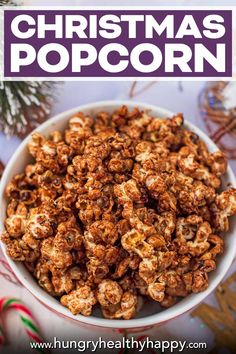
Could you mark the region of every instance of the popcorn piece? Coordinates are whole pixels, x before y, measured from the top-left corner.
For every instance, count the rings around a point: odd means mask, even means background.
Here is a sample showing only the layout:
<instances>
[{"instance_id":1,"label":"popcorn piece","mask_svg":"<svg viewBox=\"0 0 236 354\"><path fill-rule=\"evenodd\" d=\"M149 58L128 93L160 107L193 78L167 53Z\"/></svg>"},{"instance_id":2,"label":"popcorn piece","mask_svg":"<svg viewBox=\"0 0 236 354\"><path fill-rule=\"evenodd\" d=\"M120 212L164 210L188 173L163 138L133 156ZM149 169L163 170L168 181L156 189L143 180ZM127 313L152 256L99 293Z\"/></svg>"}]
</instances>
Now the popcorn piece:
<instances>
[{"instance_id":1,"label":"popcorn piece","mask_svg":"<svg viewBox=\"0 0 236 354\"><path fill-rule=\"evenodd\" d=\"M5 221L5 226L7 231L10 235L12 237L16 238L21 237L24 233L26 228L26 224L28 211L24 204L22 203L18 203L14 214L14 209L10 211L8 208L8 212L9 216Z\"/></svg>"},{"instance_id":2,"label":"popcorn piece","mask_svg":"<svg viewBox=\"0 0 236 354\"><path fill-rule=\"evenodd\" d=\"M116 306L109 308L104 307L102 310L104 317L108 319L117 319L122 318L126 320L131 319L135 315L138 302L138 300L137 296L132 293L127 291L123 295L120 304Z\"/></svg>"},{"instance_id":3,"label":"popcorn piece","mask_svg":"<svg viewBox=\"0 0 236 354\"><path fill-rule=\"evenodd\" d=\"M117 282L109 280L103 280L98 286L97 294L97 298L102 307L108 307L120 303L123 293L122 289L121 288Z\"/></svg>"},{"instance_id":4,"label":"popcorn piece","mask_svg":"<svg viewBox=\"0 0 236 354\"><path fill-rule=\"evenodd\" d=\"M53 231L52 223L53 223L54 218L48 213L44 211L39 208L35 208L30 210L30 214L28 219L26 223L26 229L28 233L37 239L40 239L48 237L52 235Z\"/></svg>"},{"instance_id":5,"label":"popcorn piece","mask_svg":"<svg viewBox=\"0 0 236 354\"><path fill-rule=\"evenodd\" d=\"M195 159L195 158L194 154L189 154L189 155L185 157L181 155L180 155L178 163L179 169L180 167L181 172L194 178L198 180L202 180L203 181L208 185L216 189L219 188L221 183L218 177L217 177L209 171L207 167L204 166L199 164Z\"/></svg>"},{"instance_id":6,"label":"popcorn piece","mask_svg":"<svg viewBox=\"0 0 236 354\"><path fill-rule=\"evenodd\" d=\"M132 179L128 181L114 187L114 192L115 196L116 196L121 204L130 203L128 202L136 201L140 201L141 197L141 194L135 181L135 180Z\"/></svg>"},{"instance_id":7,"label":"popcorn piece","mask_svg":"<svg viewBox=\"0 0 236 354\"><path fill-rule=\"evenodd\" d=\"M91 127L93 127L92 126L94 122L92 118L88 116L85 116L83 112L79 112L79 113L72 117L69 121L69 128L74 131L77 131L81 129L79 128Z\"/></svg>"},{"instance_id":8,"label":"popcorn piece","mask_svg":"<svg viewBox=\"0 0 236 354\"><path fill-rule=\"evenodd\" d=\"M77 288L78 289L72 291L67 295L62 296L60 301L62 305L69 308L69 309L74 315L81 314L85 316L90 316L92 312L92 308L96 303L97 302L95 297L94 294L89 286L85 285L86 286L81 286Z\"/></svg>"},{"instance_id":9,"label":"popcorn piece","mask_svg":"<svg viewBox=\"0 0 236 354\"><path fill-rule=\"evenodd\" d=\"M213 209L214 217L214 226L215 226L217 230L225 232L229 230L229 222L228 217L229 217L236 214L236 189L230 189L228 190L223 192L219 195L217 195L215 202L215 208Z\"/></svg>"},{"instance_id":10,"label":"popcorn piece","mask_svg":"<svg viewBox=\"0 0 236 354\"><path fill-rule=\"evenodd\" d=\"M57 228L57 233L54 239L54 243L55 247L63 251L71 251L72 249L76 250L80 250L83 246L82 234L80 229L76 224L75 220L73 219L72 221L68 221L60 223Z\"/></svg>"},{"instance_id":11,"label":"popcorn piece","mask_svg":"<svg viewBox=\"0 0 236 354\"><path fill-rule=\"evenodd\" d=\"M209 248L210 244L209 245L208 239L212 232L209 222L203 222L202 218L196 215L192 215L186 218L180 218L177 220L176 233L177 238L175 243L179 245L179 253L183 254L188 253L192 254L194 256L198 256L205 252Z\"/></svg>"},{"instance_id":12,"label":"popcorn piece","mask_svg":"<svg viewBox=\"0 0 236 354\"><path fill-rule=\"evenodd\" d=\"M165 295L164 299L160 302L160 305L165 308L168 308L173 306L173 304L174 306L177 300L176 297L168 295Z\"/></svg>"},{"instance_id":13,"label":"popcorn piece","mask_svg":"<svg viewBox=\"0 0 236 354\"><path fill-rule=\"evenodd\" d=\"M141 263L139 265L139 275L146 283L147 284L151 284L155 282L157 276L156 271L157 273L158 261L157 256L153 256L149 257L147 255L147 257L143 259Z\"/></svg>"},{"instance_id":14,"label":"popcorn piece","mask_svg":"<svg viewBox=\"0 0 236 354\"><path fill-rule=\"evenodd\" d=\"M41 241L38 239L34 238L31 234L27 233L26 233L22 236L22 240L26 243L25 244L31 248L36 250L40 248Z\"/></svg>"},{"instance_id":15,"label":"popcorn piece","mask_svg":"<svg viewBox=\"0 0 236 354\"><path fill-rule=\"evenodd\" d=\"M42 262L41 260L37 263L36 267L35 272L34 271L35 276L38 280L39 285L43 288L50 294L55 297L55 293L53 285L51 281L51 275L49 267L49 264L46 262Z\"/></svg>"},{"instance_id":16,"label":"popcorn piece","mask_svg":"<svg viewBox=\"0 0 236 354\"><path fill-rule=\"evenodd\" d=\"M208 249L210 245L208 241L208 238L212 232L212 230L208 222L203 222L199 227L196 233L196 235L194 241L188 241L187 244L188 249L190 254L195 255L193 256L198 256L202 254Z\"/></svg>"},{"instance_id":17,"label":"popcorn piece","mask_svg":"<svg viewBox=\"0 0 236 354\"><path fill-rule=\"evenodd\" d=\"M212 173L219 177L225 174L227 169L227 160L224 154L220 151L217 151L209 155L206 161L210 168Z\"/></svg>"},{"instance_id":18,"label":"popcorn piece","mask_svg":"<svg viewBox=\"0 0 236 354\"><path fill-rule=\"evenodd\" d=\"M170 242L171 240L172 235L175 230L176 224L176 217L174 213L172 212L164 212L160 214L162 215L157 215L157 219L154 223L154 225L156 229L158 234L163 235L166 240Z\"/></svg>"},{"instance_id":19,"label":"popcorn piece","mask_svg":"<svg viewBox=\"0 0 236 354\"><path fill-rule=\"evenodd\" d=\"M55 293L59 295L60 296L65 293L70 293L74 287L71 277L70 273L67 271L62 270L54 268L52 272L52 284L54 288Z\"/></svg>"},{"instance_id":20,"label":"popcorn piece","mask_svg":"<svg viewBox=\"0 0 236 354\"><path fill-rule=\"evenodd\" d=\"M148 285L148 289L147 290L150 297L154 300L158 302L162 302L164 300L165 294L165 285L162 283L153 283Z\"/></svg>"},{"instance_id":21,"label":"popcorn piece","mask_svg":"<svg viewBox=\"0 0 236 354\"><path fill-rule=\"evenodd\" d=\"M53 237L48 237L48 238L42 241L41 252L42 257L46 259L46 260L50 260L55 267L58 268L64 269L68 267L72 264L72 256L70 252L68 251L61 250L61 249L57 247L55 240Z\"/></svg>"},{"instance_id":22,"label":"popcorn piece","mask_svg":"<svg viewBox=\"0 0 236 354\"><path fill-rule=\"evenodd\" d=\"M45 138L40 134L36 132L33 134L32 135L31 140L28 145L28 147L30 154L34 157L36 157L37 153L45 141Z\"/></svg>"},{"instance_id":23,"label":"popcorn piece","mask_svg":"<svg viewBox=\"0 0 236 354\"><path fill-rule=\"evenodd\" d=\"M40 257L40 253L38 249L34 249L34 250L27 245L23 240L23 239L18 238L13 240L7 232L3 234L2 239L3 241L6 245L6 249L8 254L12 259L16 261L27 262L31 263L35 261Z\"/></svg>"},{"instance_id":24,"label":"popcorn piece","mask_svg":"<svg viewBox=\"0 0 236 354\"><path fill-rule=\"evenodd\" d=\"M124 235L123 234L121 241L123 248L129 252L134 252L138 254L141 258L149 257L153 252L153 247L145 241L145 235L141 233L134 229L131 230Z\"/></svg>"},{"instance_id":25,"label":"popcorn piece","mask_svg":"<svg viewBox=\"0 0 236 354\"><path fill-rule=\"evenodd\" d=\"M101 242L101 241L107 244L113 245L116 241L118 237L118 235L115 224L109 221L97 221L90 225L89 230L92 235L93 238L95 243Z\"/></svg>"},{"instance_id":26,"label":"popcorn piece","mask_svg":"<svg viewBox=\"0 0 236 354\"><path fill-rule=\"evenodd\" d=\"M125 275L129 268L133 270L139 269L138 268L140 263L140 259L138 256L134 255L135 256L130 256L126 257L119 262L116 267L115 273L112 276L114 279L123 277Z\"/></svg>"},{"instance_id":27,"label":"popcorn piece","mask_svg":"<svg viewBox=\"0 0 236 354\"><path fill-rule=\"evenodd\" d=\"M154 174L152 175L148 175L145 180L145 184L148 189L150 192L153 198L158 199L159 195L165 192L166 190L166 186L164 181L158 174Z\"/></svg>"},{"instance_id":28,"label":"popcorn piece","mask_svg":"<svg viewBox=\"0 0 236 354\"><path fill-rule=\"evenodd\" d=\"M20 215L13 215L6 219L5 223L6 229L12 237L17 237L15 238L22 236L25 230L26 219L24 216Z\"/></svg>"}]
</instances>

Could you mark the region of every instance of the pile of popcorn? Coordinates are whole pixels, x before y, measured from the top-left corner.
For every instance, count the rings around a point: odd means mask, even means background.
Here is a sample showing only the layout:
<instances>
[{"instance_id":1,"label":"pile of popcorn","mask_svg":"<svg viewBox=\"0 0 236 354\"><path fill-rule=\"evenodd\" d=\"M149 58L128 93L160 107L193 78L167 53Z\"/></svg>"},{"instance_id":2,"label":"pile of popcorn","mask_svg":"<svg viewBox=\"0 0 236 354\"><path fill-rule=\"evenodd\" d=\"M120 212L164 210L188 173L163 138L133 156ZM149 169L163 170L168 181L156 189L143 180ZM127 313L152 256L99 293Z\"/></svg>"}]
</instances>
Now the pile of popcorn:
<instances>
[{"instance_id":1,"label":"pile of popcorn","mask_svg":"<svg viewBox=\"0 0 236 354\"><path fill-rule=\"evenodd\" d=\"M223 252L224 241L220 235L229 230L229 217L236 213L236 189L231 188L220 192L221 177L227 170L227 162L220 150L210 154L205 144L196 134L183 127L183 116L179 114L170 119L158 119L136 108L132 112L124 105L112 114L101 112L93 118L80 112L71 118L65 132L54 131L49 138L34 132L28 148L35 162L26 166L24 173L16 175L7 187L6 194L8 198L7 217L5 221L6 232L1 237L12 260L23 262L42 288L56 298L74 314L91 315L95 305L100 306L104 317L110 319L129 319L135 316L142 306L143 300L152 299L164 307L172 306L179 298L205 290L208 286L208 273L216 269L216 256Z\"/></svg>"}]
</instances>

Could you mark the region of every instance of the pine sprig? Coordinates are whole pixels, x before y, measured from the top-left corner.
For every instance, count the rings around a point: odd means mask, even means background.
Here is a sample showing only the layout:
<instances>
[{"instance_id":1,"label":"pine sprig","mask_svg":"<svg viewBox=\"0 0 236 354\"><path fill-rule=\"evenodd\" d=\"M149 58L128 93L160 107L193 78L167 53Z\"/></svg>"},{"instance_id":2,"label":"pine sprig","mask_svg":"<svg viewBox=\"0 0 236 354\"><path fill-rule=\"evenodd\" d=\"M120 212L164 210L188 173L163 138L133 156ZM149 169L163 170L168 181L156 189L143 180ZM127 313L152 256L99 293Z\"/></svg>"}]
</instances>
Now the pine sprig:
<instances>
[{"instance_id":1,"label":"pine sprig","mask_svg":"<svg viewBox=\"0 0 236 354\"><path fill-rule=\"evenodd\" d=\"M15 3L11 0L0 0L0 6L6 6L14 4Z\"/></svg>"},{"instance_id":2,"label":"pine sprig","mask_svg":"<svg viewBox=\"0 0 236 354\"><path fill-rule=\"evenodd\" d=\"M15 133L22 136L36 127L48 116L53 99L52 89L55 84L51 82L41 82L7 81L5 82L0 82L0 130L4 132L7 135L11 135Z\"/></svg>"},{"instance_id":3,"label":"pine sprig","mask_svg":"<svg viewBox=\"0 0 236 354\"><path fill-rule=\"evenodd\" d=\"M0 6L9 6L13 5L14 6L18 5L22 5L22 0L0 0Z\"/></svg>"},{"instance_id":4,"label":"pine sprig","mask_svg":"<svg viewBox=\"0 0 236 354\"><path fill-rule=\"evenodd\" d=\"M53 100L52 91L51 89L54 87L54 83L46 82L42 82L6 81L8 82L0 81L0 131L2 131L9 136L13 134L16 134L22 137L24 136L46 119L50 111L51 105ZM0 6L17 5L21 3L21 0L0 0Z\"/></svg>"}]
</instances>

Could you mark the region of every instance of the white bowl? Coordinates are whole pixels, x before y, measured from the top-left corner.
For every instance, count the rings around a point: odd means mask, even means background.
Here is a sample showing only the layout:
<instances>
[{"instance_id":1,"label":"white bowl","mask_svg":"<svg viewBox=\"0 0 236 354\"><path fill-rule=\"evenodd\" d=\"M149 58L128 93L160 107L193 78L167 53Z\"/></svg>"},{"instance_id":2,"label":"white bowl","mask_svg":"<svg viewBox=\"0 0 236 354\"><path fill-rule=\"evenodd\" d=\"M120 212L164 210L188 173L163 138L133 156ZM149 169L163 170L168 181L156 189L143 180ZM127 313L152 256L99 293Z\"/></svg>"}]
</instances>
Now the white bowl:
<instances>
[{"instance_id":1,"label":"white bowl","mask_svg":"<svg viewBox=\"0 0 236 354\"><path fill-rule=\"evenodd\" d=\"M39 301L58 314L77 321L82 324L117 329L142 329L151 326L160 324L176 317L188 311L197 305L212 292L221 281L229 268L234 258L236 251L236 218L231 218L231 229L225 236L225 251L218 259L217 269L210 274L209 281L209 287L203 292L190 295L183 299L171 308L161 310L158 305L152 302L146 305L137 318L129 320L110 320L102 318L99 313L89 317L85 317L81 315L74 316L68 309L64 307L54 298L45 292L36 282L32 276L23 265L10 259L6 253L5 246L1 243L2 250L10 265L19 280ZM158 117L171 117L173 113L158 107L139 102L121 101L106 101L93 103L77 107L76 108L62 113L47 121L38 127L36 131L46 135L55 130L62 130L66 127L68 120L71 116L79 111L83 111L87 114L93 114L103 110L111 112L124 104L129 108L138 107L143 110L147 110L151 114ZM1 207L0 214L0 232L4 231L4 222L6 211L6 199L4 195L5 187L15 174L22 172L27 163L31 160L27 149L27 145L31 138L29 135L20 145L7 165L1 180L0 189L0 203ZM218 149L216 145L200 129L188 122L185 122L186 127L196 133L207 145L210 151L214 151ZM229 183L236 188L236 181L233 172L229 166L223 181L224 186Z\"/></svg>"}]
</instances>

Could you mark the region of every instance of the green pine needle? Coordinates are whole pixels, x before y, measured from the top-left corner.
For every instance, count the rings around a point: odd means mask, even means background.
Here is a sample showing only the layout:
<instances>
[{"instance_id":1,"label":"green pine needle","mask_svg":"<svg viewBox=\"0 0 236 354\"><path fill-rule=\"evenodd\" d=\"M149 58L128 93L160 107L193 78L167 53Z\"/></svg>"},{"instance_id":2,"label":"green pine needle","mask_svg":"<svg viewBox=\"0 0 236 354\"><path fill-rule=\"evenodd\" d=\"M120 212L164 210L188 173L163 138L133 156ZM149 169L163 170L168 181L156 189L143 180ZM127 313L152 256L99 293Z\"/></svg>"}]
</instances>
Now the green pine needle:
<instances>
[{"instance_id":1,"label":"green pine needle","mask_svg":"<svg viewBox=\"0 0 236 354\"><path fill-rule=\"evenodd\" d=\"M0 0L0 7L3 6L12 6L23 5L22 0Z\"/></svg>"},{"instance_id":2,"label":"green pine needle","mask_svg":"<svg viewBox=\"0 0 236 354\"><path fill-rule=\"evenodd\" d=\"M0 81L0 131L3 131L7 135L18 134L23 136L28 132L33 129L46 118L49 113L52 101L52 96L51 89L53 85L52 83L44 82L16 82L12 81L6 82ZM18 5L21 2L18 0L0 0L0 6Z\"/></svg>"},{"instance_id":3,"label":"green pine needle","mask_svg":"<svg viewBox=\"0 0 236 354\"><path fill-rule=\"evenodd\" d=\"M0 6L5 6L12 5L12 0L0 0Z\"/></svg>"},{"instance_id":4,"label":"green pine needle","mask_svg":"<svg viewBox=\"0 0 236 354\"><path fill-rule=\"evenodd\" d=\"M38 82L10 81L2 82L0 80L0 130L2 131L7 135L11 135L15 133L20 135L24 135L28 131L33 129L48 116L53 99L52 90L56 84L52 82Z\"/></svg>"}]
</instances>

